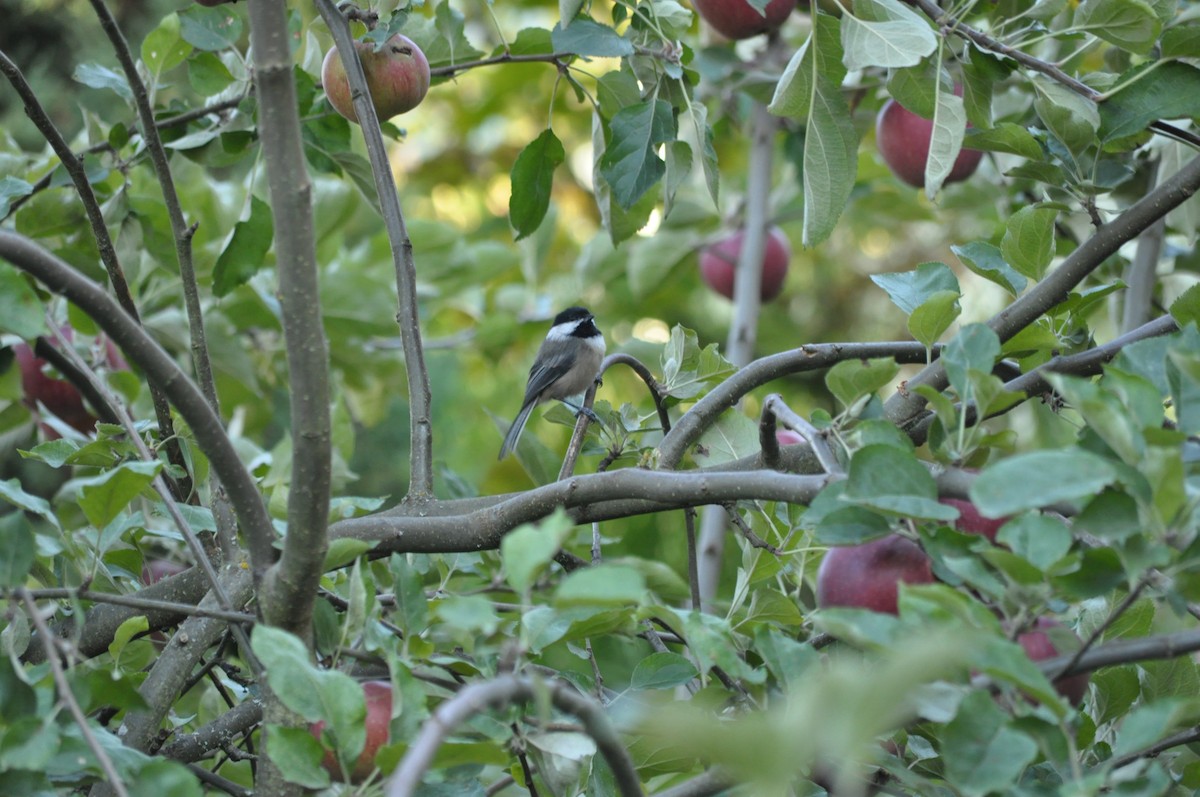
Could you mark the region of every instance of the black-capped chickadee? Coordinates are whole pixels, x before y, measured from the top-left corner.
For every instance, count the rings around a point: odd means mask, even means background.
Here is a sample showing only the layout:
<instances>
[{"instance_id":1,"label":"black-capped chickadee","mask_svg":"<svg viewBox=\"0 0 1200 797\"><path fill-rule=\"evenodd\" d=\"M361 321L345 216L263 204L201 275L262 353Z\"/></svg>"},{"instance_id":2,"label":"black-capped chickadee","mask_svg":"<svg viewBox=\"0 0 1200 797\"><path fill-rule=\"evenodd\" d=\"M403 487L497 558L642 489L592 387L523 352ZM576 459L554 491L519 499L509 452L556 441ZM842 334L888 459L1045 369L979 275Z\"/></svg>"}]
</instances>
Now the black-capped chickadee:
<instances>
[{"instance_id":1,"label":"black-capped chickadee","mask_svg":"<svg viewBox=\"0 0 1200 797\"><path fill-rule=\"evenodd\" d=\"M514 450L532 409L538 404L551 399L561 400L585 392L598 376L606 348L603 336L594 323L594 316L584 307L571 307L559 313L538 351L530 372L521 409L509 429L499 453L499 460ZM564 402L579 412L580 407Z\"/></svg>"}]
</instances>

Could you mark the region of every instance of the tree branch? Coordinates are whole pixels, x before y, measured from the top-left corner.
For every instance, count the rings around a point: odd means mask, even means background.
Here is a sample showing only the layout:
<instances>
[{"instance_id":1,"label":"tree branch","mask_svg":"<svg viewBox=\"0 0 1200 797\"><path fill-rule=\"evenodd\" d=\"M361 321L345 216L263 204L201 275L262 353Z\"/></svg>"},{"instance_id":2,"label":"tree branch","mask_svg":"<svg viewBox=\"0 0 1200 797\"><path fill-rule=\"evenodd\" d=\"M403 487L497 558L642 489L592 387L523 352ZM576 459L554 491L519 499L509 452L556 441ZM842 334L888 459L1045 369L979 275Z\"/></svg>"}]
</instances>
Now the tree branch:
<instances>
[{"instance_id":1,"label":"tree branch","mask_svg":"<svg viewBox=\"0 0 1200 797\"><path fill-rule=\"evenodd\" d=\"M405 501L425 502L433 498L431 396L428 372L424 357L416 292L416 273L412 249L376 112L372 103L363 70L346 21L330 0L315 0L317 8L332 34L350 84L354 107L362 131L391 248L396 274L398 298L398 322L402 340L408 384L410 419L410 482Z\"/></svg>"},{"instance_id":2,"label":"tree branch","mask_svg":"<svg viewBox=\"0 0 1200 797\"><path fill-rule=\"evenodd\" d=\"M659 468L667 470L676 468L689 448L722 412L734 406L743 396L756 388L787 375L828 368L842 361L854 359L891 358L902 363L923 363L927 361L927 350L921 344L909 341L900 342L811 344L789 351L761 358L749 364L724 381L701 399L681 417L659 445Z\"/></svg>"},{"instance_id":3,"label":"tree branch","mask_svg":"<svg viewBox=\"0 0 1200 797\"><path fill-rule=\"evenodd\" d=\"M190 763L204 759L214 752L222 749L253 729L262 719L262 704L254 698L249 698L192 733L177 736L159 751L163 756L173 760Z\"/></svg>"},{"instance_id":4,"label":"tree branch","mask_svg":"<svg viewBox=\"0 0 1200 797\"><path fill-rule=\"evenodd\" d=\"M988 323L1002 341L1006 341L1034 322L1046 312L1066 299L1072 290L1124 244L1144 231L1158 219L1191 197L1200 186L1200 157L1197 157L1126 210L1111 222L1101 227L1063 261L1061 265L1025 294L999 312ZM913 388L927 384L941 391L947 384L944 367L940 361L935 361L909 380L906 391L892 396L884 404L885 417L901 427L909 424L927 402Z\"/></svg>"},{"instance_id":5,"label":"tree branch","mask_svg":"<svg viewBox=\"0 0 1200 797\"><path fill-rule=\"evenodd\" d=\"M250 539L250 556L257 575L263 573L274 558L272 544L275 532L265 505L254 481L241 462L216 412L165 351L112 300L101 287L31 240L5 230L0 230L0 256L76 304L95 319L128 359L138 365L150 380L161 388L190 426L198 442L227 491L243 531Z\"/></svg>"},{"instance_id":6,"label":"tree branch","mask_svg":"<svg viewBox=\"0 0 1200 797\"><path fill-rule=\"evenodd\" d=\"M583 729L595 742L614 774L619 792L624 797L641 797L642 790L632 759L600 705L562 681L545 682L514 675L506 675L489 682L470 685L438 707L409 747L389 782L387 797L407 797L415 793L441 744L456 727L491 707L501 708L514 703L529 703L545 697L559 710L577 717L583 725Z\"/></svg>"},{"instance_id":7,"label":"tree branch","mask_svg":"<svg viewBox=\"0 0 1200 797\"><path fill-rule=\"evenodd\" d=\"M259 102L259 123L274 221L277 271L289 374L292 452L292 478L287 501L288 530L280 559L266 573L258 603L265 621L307 640L311 638L313 607L327 547L327 525L331 487L332 455L328 376L328 347L322 324L311 200L311 186L303 152L285 3L262 1L249 6L256 92Z\"/></svg>"}]
</instances>

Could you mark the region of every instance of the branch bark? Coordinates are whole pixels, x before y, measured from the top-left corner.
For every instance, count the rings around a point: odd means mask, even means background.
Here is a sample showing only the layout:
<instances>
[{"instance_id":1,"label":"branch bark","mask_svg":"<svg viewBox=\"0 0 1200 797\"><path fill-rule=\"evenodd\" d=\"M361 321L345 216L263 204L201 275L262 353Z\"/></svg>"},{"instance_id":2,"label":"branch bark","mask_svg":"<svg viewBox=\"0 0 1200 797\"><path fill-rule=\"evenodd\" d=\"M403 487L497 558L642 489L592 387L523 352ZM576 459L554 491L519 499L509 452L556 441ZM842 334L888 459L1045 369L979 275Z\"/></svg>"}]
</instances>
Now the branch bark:
<instances>
[{"instance_id":1,"label":"branch bark","mask_svg":"<svg viewBox=\"0 0 1200 797\"><path fill-rule=\"evenodd\" d=\"M292 475L287 504L288 529L280 559L266 572L258 602L265 621L307 640L311 638L312 613L327 546L328 511L331 491L332 455L328 376L328 347L322 324L311 200L311 185L303 152L285 3L280 0L263 0L249 6L256 92L259 102L259 122L276 236L274 241L289 374L292 452Z\"/></svg>"}]
</instances>

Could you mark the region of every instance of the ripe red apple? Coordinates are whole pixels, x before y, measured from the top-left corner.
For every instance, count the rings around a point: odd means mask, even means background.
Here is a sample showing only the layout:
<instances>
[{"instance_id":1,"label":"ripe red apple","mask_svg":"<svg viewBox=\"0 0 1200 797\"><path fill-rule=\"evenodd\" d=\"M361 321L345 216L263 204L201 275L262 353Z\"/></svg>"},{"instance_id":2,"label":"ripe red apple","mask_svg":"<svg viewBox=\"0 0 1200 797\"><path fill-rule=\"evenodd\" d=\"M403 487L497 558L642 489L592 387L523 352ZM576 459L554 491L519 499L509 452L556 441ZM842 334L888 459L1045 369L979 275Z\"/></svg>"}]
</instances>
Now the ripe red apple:
<instances>
[{"instance_id":1,"label":"ripe red apple","mask_svg":"<svg viewBox=\"0 0 1200 797\"><path fill-rule=\"evenodd\" d=\"M21 374L24 404L37 415L39 404L64 422L85 434L94 431L97 419L85 406L81 394L71 382L47 375L45 369L48 361L37 356L29 345L20 343L13 347L14 356ZM128 365L114 344L106 338L102 338L104 342L106 366L114 370L128 370ZM55 440L61 436L47 423L38 423L46 439ZM64 325L62 332L68 341L73 340L73 329ZM53 339L48 338L54 346Z\"/></svg>"},{"instance_id":2,"label":"ripe red apple","mask_svg":"<svg viewBox=\"0 0 1200 797\"><path fill-rule=\"evenodd\" d=\"M177 575L187 569L186 565L162 559L150 559L144 563L141 573L141 580L143 584L148 586L171 576Z\"/></svg>"},{"instance_id":3,"label":"ripe red apple","mask_svg":"<svg viewBox=\"0 0 1200 797\"><path fill-rule=\"evenodd\" d=\"M939 502L953 507L959 510L960 516L955 522L955 528L966 534L978 534L986 537L994 543L999 529L1008 521L1009 517L994 519L983 517L973 503L967 500L946 497L940 498Z\"/></svg>"},{"instance_id":4,"label":"ripe red apple","mask_svg":"<svg viewBox=\"0 0 1200 797\"><path fill-rule=\"evenodd\" d=\"M933 129L933 122L906 109L894 100L889 99L878 114L876 122L876 145L883 159L896 176L908 184L919 188L925 186L925 172ZM983 156L981 151L963 148L959 153L945 183L951 183L965 180L976 170ZM961 95L961 86L955 88L955 94Z\"/></svg>"},{"instance_id":5,"label":"ripe red apple","mask_svg":"<svg viewBox=\"0 0 1200 797\"><path fill-rule=\"evenodd\" d=\"M693 0L694 8L706 22L719 33L728 38L738 40L748 38L777 29L787 18L797 5L797 0L772 0L766 5L765 14L761 13L746 0Z\"/></svg>"},{"instance_id":6,"label":"ripe red apple","mask_svg":"<svg viewBox=\"0 0 1200 797\"><path fill-rule=\"evenodd\" d=\"M423 52L409 38L396 33L377 53L370 42L355 41L355 47L362 63L371 98L380 121L411 110L421 103L429 88L431 76L429 64ZM352 122L359 122L353 106L350 87L343 64L335 48L331 48L325 56L322 68L322 84L330 102L337 112Z\"/></svg>"},{"instance_id":7,"label":"ripe red apple","mask_svg":"<svg viewBox=\"0 0 1200 797\"><path fill-rule=\"evenodd\" d=\"M1040 661L1051 658L1067 652L1058 650L1046 629L1061 628L1063 624L1051 618L1038 618L1032 630L1020 634L1017 640L1031 660ZM1074 705L1079 705L1087 691L1091 673L1080 673L1055 680L1053 684L1058 692Z\"/></svg>"},{"instance_id":8,"label":"ripe red apple","mask_svg":"<svg viewBox=\"0 0 1200 797\"><path fill-rule=\"evenodd\" d=\"M745 230L740 230L703 249L699 258L699 267L704 281L715 291L728 298L733 298L736 267L745 236ZM768 230L764 248L760 294L762 302L773 300L782 290L790 260L790 243L781 229L773 227Z\"/></svg>"},{"instance_id":9,"label":"ripe red apple","mask_svg":"<svg viewBox=\"0 0 1200 797\"><path fill-rule=\"evenodd\" d=\"M371 775L375 768L374 759L378 750L389 741L391 716L393 707L392 686L389 681L365 681L361 684L366 702L366 739L363 750L349 773L352 783L361 783ZM330 751L323 758L322 765L334 781L343 781L343 774L334 753ZM322 720L310 725L310 731L318 740L325 725Z\"/></svg>"},{"instance_id":10,"label":"ripe red apple","mask_svg":"<svg viewBox=\"0 0 1200 797\"><path fill-rule=\"evenodd\" d=\"M906 538L894 534L864 544L831 548L821 563L817 577L817 605L822 608L834 606L863 608L879 612L897 614L898 584L902 582L912 584L934 583L930 560L919 546Z\"/></svg>"},{"instance_id":11,"label":"ripe red apple","mask_svg":"<svg viewBox=\"0 0 1200 797\"><path fill-rule=\"evenodd\" d=\"M792 430L784 428L776 429L776 436L777 440L780 445L791 445L800 444L805 442L804 438L799 434Z\"/></svg>"}]
</instances>

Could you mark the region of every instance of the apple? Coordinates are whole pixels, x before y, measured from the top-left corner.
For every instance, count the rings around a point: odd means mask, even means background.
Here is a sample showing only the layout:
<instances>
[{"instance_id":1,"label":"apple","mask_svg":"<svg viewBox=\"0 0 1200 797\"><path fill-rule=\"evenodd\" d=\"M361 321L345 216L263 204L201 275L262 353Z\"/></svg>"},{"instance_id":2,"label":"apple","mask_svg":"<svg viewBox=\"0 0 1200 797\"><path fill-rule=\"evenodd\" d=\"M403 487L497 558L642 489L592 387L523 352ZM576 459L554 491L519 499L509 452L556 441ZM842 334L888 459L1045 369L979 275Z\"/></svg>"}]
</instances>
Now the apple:
<instances>
[{"instance_id":1,"label":"apple","mask_svg":"<svg viewBox=\"0 0 1200 797\"><path fill-rule=\"evenodd\" d=\"M376 680L363 682L362 687L366 703L366 717L365 721L366 737L364 748L349 773L351 783L361 783L368 779L375 769L374 760L377 751L389 741L393 703L392 686L389 681ZM321 763L334 781L344 781L344 775L334 752L330 751L326 753ZM325 724L322 720L310 725L310 732L319 740Z\"/></svg>"},{"instance_id":2,"label":"apple","mask_svg":"<svg viewBox=\"0 0 1200 797\"><path fill-rule=\"evenodd\" d=\"M699 256L699 267L705 283L716 292L728 298L733 298L736 267L745 237L745 230L740 230L713 244L705 247ZM788 269L791 254L789 240L779 227L770 227L765 241L760 292L761 302L770 301L779 295L782 290Z\"/></svg>"},{"instance_id":3,"label":"apple","mask_svg":"<svg viewBox=\"0 0 1200 797\"><path fill-rule=\"evenodd\" d=\"M859 545L831 548L822 561L818 571L816 592L818 606L822 608L835 606L863 608L878 612L897 614L898 584L902 582L912 584L926 584L934 582L930 559L918 545L906 538L894 534Z\"/></svg>"},{"instance_id":4,"label":"apple","mask_svg":"<svg viewBox=\"0 0 1200 797\"><path fill-rule=\"evenodd\" d=\"M693 4L700 17L719 33L728 38L738 40L750 38L760 34L769 32L779 27L795 9L798 0L771 0L767 5L764 13L755 8L746 0L693 0Z\"/></svg>"},{"instance_id":5,"label":"apple","mask_svg":"<svg viewBox=\"0 0 1200 797\"><path fill-rule=\"evenodd\" d=\"M898 178L915 187L925 187L925 172L933 129L933 121L922 117L906 109L893 99L889 99L879 112L876 122L876 145L884 161ZM979 165L983 155L981 151L963 148L959 153L945 183L960 182L971 176ZM961 95L961 86L955 88L955 93Z\"/></svg>"},{"instance_id":6,"label":"apple","mask_svg":"<svg viewBox=\"0 0 1200 797\"><path fill-rule=\"evenodd\" d=\"M1064 628L1063 624L1051 618L1038 618L1032 629L1019 635L1017 640L1031 660L1036 662L1055 657L1068 651L1060 651L1054 643L1048 629ZM1055 680L1053 684L1058 692L1074 705L1079 705L1087 691L1091 673L1080 673Z\"/></svg>"},{"instance_id":7,"label":"apple","mask_svg":"<svg viewBox=\"0 0 1200 797\"><path fill-rule=\"evenodd\" d=\"M377 53L370 42L355 41L355 47L361 60L372 101L380 121L411 110L421 103L429 88L431 76L429 64L424 54L416 44L402 34L395 34ZM322 68L322 84L330 102L337 112L350 121L358 123L358 118L353 106L350 87L342 61L335 46L326 53Z\"/></svg>"},{"instance_id":8,"label":"apple","mask_svg":"<svg viewBox=\"0 0 1200 797\"><path fill-rule=\"evenodd\" d=\"M19 343L12 348L20 372L25 405L36 414L40 405L67 424L85 434L92 432L98 419L85 407L80 391L70 381L46 375L47 360L37 356L27 343ZM105 349L106 366L114 370L128 370L128 365L112 341L102 337ZM61 435L47 423L38 423L48 441L58 439ZM63 326L62 331L67 340L73 339L73 330L68 326ZM53 345L57 345L52 338L46 338Z\"/></svg>"},{"instance_id":9,"label":"apple","mask_svg":"<svg viewBox=\"0 0 1200 797\"><path fill-rule=\"evenodd\" d=\"M167 560L161 559L150 559L144 563L141 573L141 580L143 584L148 586L164 579L178 574L188 569L185 565Z\"/></svg>"},{"instance_id":10,"label":"apple","mask_svg":"<svg viewBox=\"0 0 1200 797\"><path fill-rule=\"evenodd\" d=\"M786 428L776 429L776 436L777 440L780 445L792 445L804 443L805 441L803 437L795 431Z\"/></svg>"},{"instance_id":11,"label":"apple","mask_svg":"<svg viewBox=\"0 0 1200 797\"><path fill-rule=\"evenodd\" d=\"M959 509L960 517L955 522L955 528L964 533L983 535L994 543L998 531L1010 518L1006 516L998 519L987 518L981 515L973 503L967 500L946 497L938 499L940 503Z\"/></svg>"}]
</instances>

